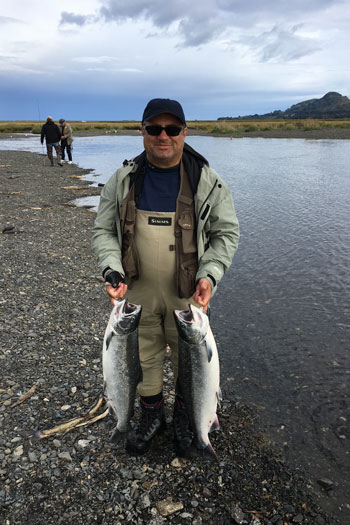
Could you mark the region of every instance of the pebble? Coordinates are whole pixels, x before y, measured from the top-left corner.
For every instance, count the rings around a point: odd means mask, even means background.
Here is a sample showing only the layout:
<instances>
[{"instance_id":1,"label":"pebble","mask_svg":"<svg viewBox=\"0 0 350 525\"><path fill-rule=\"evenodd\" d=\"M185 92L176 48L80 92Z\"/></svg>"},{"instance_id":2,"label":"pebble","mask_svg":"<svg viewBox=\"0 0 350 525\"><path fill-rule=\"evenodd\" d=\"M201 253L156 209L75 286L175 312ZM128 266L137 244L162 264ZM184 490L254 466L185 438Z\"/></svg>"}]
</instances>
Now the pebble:
<instances>
[{"instance_id":1,"label":"pebble","mask_svg":"<svg viewBox=\"0 0 350 525\"><path fill-rule=\"evenodd\" d=\"M14 456L22 456L24 451L23 450L23 446L21 445L17 447L14 451Z\"/></svg>"},{"instance_id":2,"label":"pebble","mask_svg":"<svg viewBox=\"0 0 350 525\"><path fill-rule=\"evenodd\" d=\"M157 502L156 506L161 516L166 517L179 511L183 509L183 504L180 502L175 502L167 500L163 501L161 501Z\"/></svg>"},{"instance_id":3,"label":"pebble","mask_svg":"<svg viewBox=\"0 0 350 525\"><path fill-rule=\"evenodd\" d=\"M72 458L69 452L62 452L58 454L58 457L63 460L71 462L72 460Z\"/></svg>"},{"instance_id":4,"label":"pebble","mask_svg":"<svg viewBox=\"0 0 350 525\"><path fill-rule=\"evenodd\" d=\"M317 479L317 483L327 491L332 489L334 485L333 481L327 478Z\"/></svg>"}]
</instances>

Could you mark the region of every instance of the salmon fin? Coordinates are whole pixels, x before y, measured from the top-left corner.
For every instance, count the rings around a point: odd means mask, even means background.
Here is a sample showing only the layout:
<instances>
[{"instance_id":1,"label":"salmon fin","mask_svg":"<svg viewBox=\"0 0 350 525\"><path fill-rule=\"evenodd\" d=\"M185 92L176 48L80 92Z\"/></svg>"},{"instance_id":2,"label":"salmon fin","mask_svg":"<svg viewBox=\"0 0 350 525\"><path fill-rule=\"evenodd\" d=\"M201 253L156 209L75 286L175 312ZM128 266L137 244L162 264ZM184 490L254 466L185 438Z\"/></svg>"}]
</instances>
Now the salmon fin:
<instances>
[{"instance_id":1,"label":"salmon fin","mask_svg":"<svg viewBox=\"0 0 350 525\"><path fill-rule=\"evenodd\" d=\"M220 408L221 405L221 402L223 398L221 389L220 386L217 392L216 391L217 402Z\"/></svg>"},{"instance_id":2,"label":"salmon fin","mask_svg":"<svg viewBox=\"0 0 350 525\"><path fill-rule=\"evenodd\" d=\"M116 421L117 419L117 413L114 407L110 404L108 404L108 409L110 417L111 415Z\"/></svg>"},{"instance_id":3,"label":"salmon fin","mask_svg":"<svg viewBox=\"0 0 350 525\"><path fill-rule=\"evenodd\" d=\"M206 347L208 359L208 362L210 362L212 358L213 354L211 346L206 343Z\"/></svg>"},{"instance_id":4,"label":"salmon fin","mask_svg":"<svg viewBox=\"0 0 350 525\"><path fill-rule=\"evenodd\" d=\"M111 331L107 337L106 340L106 351L107 351L111 341L114 335L115 335L113 331Z\"/></svg>"},{"instance_id":5,"label":"salmon fin","mask_svg":"<svg viewBox=\"0 0 350 525\"><path fill-rule=\"evenodd\" d=\"M221 429L220 428L220 426L217 414L213 422L212 423L210 428L209 433L213 431Z\"/></svg>"}]
</instances>

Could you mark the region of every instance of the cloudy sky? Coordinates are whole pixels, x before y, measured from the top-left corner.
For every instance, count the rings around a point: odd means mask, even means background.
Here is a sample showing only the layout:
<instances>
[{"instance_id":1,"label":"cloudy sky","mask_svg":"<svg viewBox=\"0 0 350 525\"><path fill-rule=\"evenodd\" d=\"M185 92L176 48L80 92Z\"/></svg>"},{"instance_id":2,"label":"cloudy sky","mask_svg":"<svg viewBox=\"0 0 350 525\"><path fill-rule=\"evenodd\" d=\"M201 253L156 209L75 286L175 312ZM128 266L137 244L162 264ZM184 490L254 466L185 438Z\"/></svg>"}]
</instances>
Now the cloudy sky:
<instances>
[{"instance_id":1,"label":"cloudy sky","mask_svg":"<svg viewBox=\"0 0 350 525\"><path fill-rule=\"evenodd\" d=\"M200 120L267 112L286 108L295 103L312 98L319 98L329 91L335 91L350 97L350 0L73 0L46 2L40 0L14 0L3 3L0 12L0 120L43 120L49 113L56 119L63 117L67 120L139 120L145 105L150 98L159 97L175 98L182 102L188 120Z\"/></svg>"}]
</instances>

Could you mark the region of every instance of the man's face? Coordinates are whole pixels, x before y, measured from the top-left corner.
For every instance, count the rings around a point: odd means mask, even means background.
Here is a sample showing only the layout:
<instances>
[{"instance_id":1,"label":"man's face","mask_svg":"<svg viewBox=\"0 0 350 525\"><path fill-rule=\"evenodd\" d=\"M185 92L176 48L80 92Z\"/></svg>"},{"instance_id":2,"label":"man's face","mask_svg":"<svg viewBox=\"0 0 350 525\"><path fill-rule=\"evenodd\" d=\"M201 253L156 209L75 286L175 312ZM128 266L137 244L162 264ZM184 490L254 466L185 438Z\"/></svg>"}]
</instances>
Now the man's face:
<instances>
[{"instance_id":1,"label":"man's face","mask_svg":"<svg viewBox=\"0 0 350 525\"><path fill-rule=\"evenodd\" d=\"M185 138L187 134L187 128L181 130L179 135L174 137L168 136L164 129L159 136L152 136L148 134L146 130L142 126L142 131L147 158L152 164L161 168L166 168L178 165L181 159L184 146ZM162 114L145 123L144 126L151 125L159 125L163 127L170 125L174 125L178 127L182 126L181 122L174 116L169 114Z\"/></svg>"}]
</instances>

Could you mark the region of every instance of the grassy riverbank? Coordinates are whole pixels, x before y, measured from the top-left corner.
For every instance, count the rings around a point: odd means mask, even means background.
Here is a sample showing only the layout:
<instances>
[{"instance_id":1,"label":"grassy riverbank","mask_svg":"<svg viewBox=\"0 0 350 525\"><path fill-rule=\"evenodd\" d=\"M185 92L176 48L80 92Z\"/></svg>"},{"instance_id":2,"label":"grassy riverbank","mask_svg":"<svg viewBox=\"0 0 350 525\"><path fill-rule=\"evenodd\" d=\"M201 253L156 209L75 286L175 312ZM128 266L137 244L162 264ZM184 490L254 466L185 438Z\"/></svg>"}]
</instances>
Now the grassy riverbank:
<instances>
[{"instance_id":1,"label":"grassy riverbank","mask_svg":"<svg viewBox=\"0 0 350 525\"><path fill-rule=\"evenodd\" d=\"M235 120L213 121L191 121L187 122L188 128L191 134L199 133L202 134L226 136L245 134L249 135L253 133L261 134L272 133L288 133L292 134L296 132L300 133L321 132L321 133L343 131L348 132L350 138L350 119L340 120L326 120L307 119L303 120L268 120L264 121L256 120L245 120L239 121ZM82 134L129 133L137 132L140 127L140 122L132 121L69 121L76 135ZM39 134L41 130L42 122L34 121L0 121L0 139L2 134L23 133L32 133Z\"/></svg>"}]
</instances>

